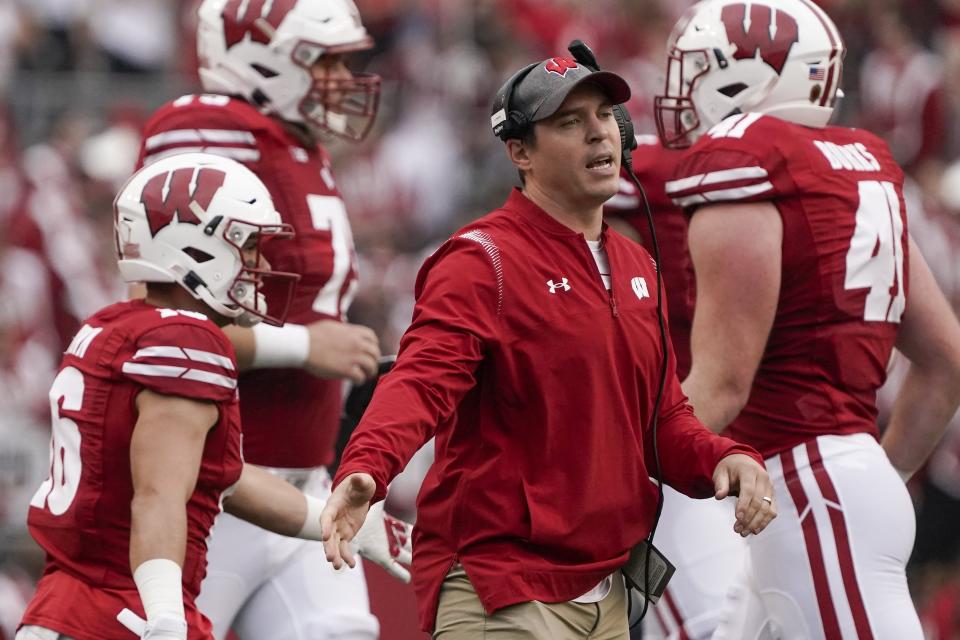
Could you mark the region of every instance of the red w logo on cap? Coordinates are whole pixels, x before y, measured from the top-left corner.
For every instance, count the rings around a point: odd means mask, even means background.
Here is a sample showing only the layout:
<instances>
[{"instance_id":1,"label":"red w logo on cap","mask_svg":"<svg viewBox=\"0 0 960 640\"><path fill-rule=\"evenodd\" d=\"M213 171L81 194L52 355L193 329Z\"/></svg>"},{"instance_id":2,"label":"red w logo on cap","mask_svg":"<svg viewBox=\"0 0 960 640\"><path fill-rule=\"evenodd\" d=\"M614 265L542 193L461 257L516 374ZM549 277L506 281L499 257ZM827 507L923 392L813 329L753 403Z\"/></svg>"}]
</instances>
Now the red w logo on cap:
<instances>
[{"instance_id":1,"label":"red w logo on cap","mask_svg":"<svg viewBox=\"0 0 960 640\"><path fill-rule=\"evenodd\" d=\"M229 0L224 8L222 15L226 48L228 49L242 40L249 33L252 40L264 44L269 43L272 34L265 32L258 23L262 20L276 30L284 18L293 7L297 0L273 0L268 15L263 15L266 0ZM240 11L245 4L245 9L241 17Z\"/></svg>"},{"instance_id":2,"label":"red w logo on cap","mask_svg":"<svg viewBox=\"0 0 960 640\"><path fill-rule=\"evenodd\" d=\"M172 177L169 172L156 175L148 181L141 196L152 236L156 235L159 230L171 223L175 214L179 223L189 223L199 225L200 221L188 206L195 200L201 208L207 209L216 191L223 185L225 173L219 169L202 168L197 172L196 183L191 194L190 183L194 172L193 168L183 168L172 171ZM163 188L167 181L170 176L168 194L163 197Z\"/></svg>"},{"instance_id":3,"label":"red w logo on cap","mask_svg":"<svg viewBox=\"0 0 960 640\"><path fill-rule=\"evenodd\" d=\"M577 62L569 58L559 57L554 57L545 64L545 70L552 73L555 73L563 77L565 77L566 72L571 69L575 69L579 66Z\"/></svg>"},{"instance_id":4,"label":"red w logo on cap","mask_svg":"<svg viewBox=\"0 0 960 640\"><path fill-rule=\"evenodd\" d=\"M798 41L798 25L795 18L782 10L776 10L775 35L771 35L772 10L769 5L751 4L748 24L746 20L747 5L743 4L725 5L721 12L721 19L725 26L729 42L737 47L734 58L738 60L755 57L758 49L762 60L777 72L781 73L793 44Z\"/></svg>"}]
</instances>

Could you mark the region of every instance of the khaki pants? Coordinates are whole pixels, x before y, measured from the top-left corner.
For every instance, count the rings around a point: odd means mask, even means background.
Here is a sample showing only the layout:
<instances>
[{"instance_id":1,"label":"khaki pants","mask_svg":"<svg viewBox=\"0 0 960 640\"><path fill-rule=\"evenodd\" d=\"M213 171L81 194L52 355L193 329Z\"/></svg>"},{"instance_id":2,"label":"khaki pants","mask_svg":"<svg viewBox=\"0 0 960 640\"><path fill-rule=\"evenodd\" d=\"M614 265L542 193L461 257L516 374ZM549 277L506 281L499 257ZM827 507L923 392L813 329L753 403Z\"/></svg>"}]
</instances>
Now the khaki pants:
<instances>
[{"instance_id":1,"label":"khaki pants","mask_svg":"<svg viewBox=\"0 0 960 640\"><path fill-rule=\"evenodd\" d=\"M546 603L535 601L517 604L501 609L490 615L486 613L463 568L458 563L447 576L441 589L434 635L435 640L626 640L629 636L625 587L618 575L613 581L611 592L601 602L583 604L574 602Z\"/></svg>"}]
</instances>

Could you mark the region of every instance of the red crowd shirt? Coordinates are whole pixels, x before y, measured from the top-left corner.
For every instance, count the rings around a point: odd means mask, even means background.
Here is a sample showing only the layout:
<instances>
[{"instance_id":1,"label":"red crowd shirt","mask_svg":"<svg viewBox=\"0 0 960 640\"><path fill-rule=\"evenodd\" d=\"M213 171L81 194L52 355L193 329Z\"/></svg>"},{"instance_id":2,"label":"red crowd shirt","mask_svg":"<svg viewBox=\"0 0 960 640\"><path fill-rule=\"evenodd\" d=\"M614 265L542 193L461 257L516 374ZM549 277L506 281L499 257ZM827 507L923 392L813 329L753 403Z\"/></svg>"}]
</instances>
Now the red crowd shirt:
<instances>
[{"instance_id":1,"label":"red crowd shirt","mask_svg":"<svg viewBox=\"0 0 960 640\"><path fill-rule=\"evenodd\" d=\"M902 194L903 174L885 142L867 131L837 127L810 128L753 113L730 117L712 129L686 153L666 191L679 205L692 209L709 203L770 201L776 206L783 224L781 283L776 315L746 406L728 428L730 437L754 446L767 457L824 434L869 433L878 438L876 392L884 383L902 312L907 311L908 253L906 208Z\"/></svg>"},{"instance_id":2,"label":"red crowd shirt","mask_svg":"<svg viewBox=\"0 0 960 640\"><path fill-rule=\"evenodd\" d=\"M143 389L217 404L220 418L206 438L197 483L186 504L187 536L182 576L190 640L209 640L209 624L193 605L206 569L207 536L220 509L221 493L239 479L243 463L240 451L240 425L236 390L236 364L233 348L219 327L200 313L157 308L138 300L113 304L87 319L68 348L50 392L53 423L51 473L32 498L27 521L31 534L46 553L47 563L35 595L23 616L23 624L40 625L79 640L121 640L131 635L115 618L124 606L143 616L142 604L131 573L129 551L133 490L130 465L130 443L137 419L136 398Z\"/></svg>"},{"instance_id":3,"label":"red crowd shirt","mask_svg":"<svg viewBox=\"0 0 960 640\"><path fill-rule=\"evenodd\" d=\"M639 147L632 153L634 172L644 188L652 213L660 251L664 285L669 305L669 326L677 362L677 376L684 381L691 368L691 347L690 343L696 293L694 270L687 243L688 221L682 209L674 204L665 191L665 183L671 179L683 152L666 149L655 136L638 136ZM627 178L625 168L622 172L620 192L604 205L604 218L620 218L636 231L645 247L652 253L652 243L644 204L632 181Z\"/></svg>"},{"instance_id":4,"label":"red crowd shirt","mask_svg":"<svg viewBox=\"0 0 960 640\"><path fill-rule=\"evenodd\" d=\"M502 207L461 230L426 261L418 277L413 322L402 339L396 367L378 384L373 400L344 454L335 482L354 472L369 472L377 482L376 500L383 498L388 484L424 442L436 435L436 457L419 495L413 572L423 630L433 630L440 585L454 562L461 562L487 611L530 600L557 602L577 598L625 563L628 551L648 533L655 510L657 488L649 479L653 468L651 416L662 360L656 310L656 273L652 259L642 247L607 228L602 234L612 273L612 290L607 292L585 239L541 210L517 190ZM708 431L693 415L676 377L673 352L668 350L668 376L657 435L664 481L686 494L702 498L713 494L712 474L720 458L733 453L758 454Z\"/></svg>"},{"instance_id":5,"label":"red crowd shirt","mask_svg":"<svg viewBox=\"0 0 960 640\"><path fill-rule=\"evenodd\" d=\"M265 246L264 253L274 270L300 274L287 321L304 325L322 319L343 320L357 288L356 261L352 233L343 201L334 181L327 152L321 145L305 145L277 120L263 114L242 100L216 95L186 95L161 107L146 124L139 165L176 153L203 151L229 157L246 165L265 183L283 220L295 227L295 239ZM332 463L339 425L342 381L318 378L299 368L251 370L240 375L240 389L244 455L248 462L272 467L307 468ZM279 304L279 298L269 288L266 292L268 307Z\"/></svg>"}]
</instances>

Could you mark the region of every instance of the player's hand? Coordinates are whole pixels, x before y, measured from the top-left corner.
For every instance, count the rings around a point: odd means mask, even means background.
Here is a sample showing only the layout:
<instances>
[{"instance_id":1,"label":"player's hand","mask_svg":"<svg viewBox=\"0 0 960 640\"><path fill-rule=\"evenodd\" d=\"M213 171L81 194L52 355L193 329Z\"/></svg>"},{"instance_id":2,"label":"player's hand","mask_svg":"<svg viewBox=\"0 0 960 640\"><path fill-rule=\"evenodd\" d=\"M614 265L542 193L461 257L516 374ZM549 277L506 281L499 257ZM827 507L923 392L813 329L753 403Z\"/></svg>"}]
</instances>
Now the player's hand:
<instances>
[{"instance_id":1,"label":"player's hand","mask_svg":"<svg viewBox=\"0 0 960 640\"><path fill-rule=\"evenodd\" d=\"M163 616L149 621L145 620L128 608L124 608L117 616L118 621L135 635L144 640L187 640L187 623L183 618Z\"/></svg>"},{"instance_id":2,"label":"player's hand","mask_svg":"<svg viewBox=\"0 0 960 640\"><path fill-rule=\"evenodd\" d=\"M713 475L716 499L721 500L730 495L737 495L735 531L744 537L751 533L756 534L761 532L777 514L772 484L765 469L751 457L743 454L732 454L721 459L716 468Z\"/></svg>"},{"instance_id":3,"label":"player's hand","mask_svg":"<svg viewBox=\"0 0 960 640\"><path fill-rule=\"evenodd\" d=\"M370 502L375 492L376 484L371 475L364 473L355 473L346 477L333 491L321 513L321 535L327 560L333 564L336 569L341 569L345 561L351 568L357 565L349 543L361 528L370 506Z\"/></svg>"},{"instance_id":4,"label":"player's hand","mask_svg":"<svg viewBox=\"0 0 960 640\"><path fill-rule=\"evenodd\" d=\"M330 320L320 320L306 326L309 332L310 348L307 360L303 366L307 371L316 376L327 378L348 378L356 384L361 384L377 373L379 360L381 353L376 335L370 328L360 325Z\"/></svg>"},{"instance_id":5,"label":"player's hand","mask_svg":"<svg viewBox=\"0 0 960 640\"><path fill-rule=\"evenodd\" d=\"M411 578L410 573L401 563L409 565L412 561L412 535L413 525L388 515L384 511L384 504L381 500L370 508L364 523L351 543L352 550L357 551L362 557L379 565L396 578L408 584Z\"/></svg>"}]
</instances>

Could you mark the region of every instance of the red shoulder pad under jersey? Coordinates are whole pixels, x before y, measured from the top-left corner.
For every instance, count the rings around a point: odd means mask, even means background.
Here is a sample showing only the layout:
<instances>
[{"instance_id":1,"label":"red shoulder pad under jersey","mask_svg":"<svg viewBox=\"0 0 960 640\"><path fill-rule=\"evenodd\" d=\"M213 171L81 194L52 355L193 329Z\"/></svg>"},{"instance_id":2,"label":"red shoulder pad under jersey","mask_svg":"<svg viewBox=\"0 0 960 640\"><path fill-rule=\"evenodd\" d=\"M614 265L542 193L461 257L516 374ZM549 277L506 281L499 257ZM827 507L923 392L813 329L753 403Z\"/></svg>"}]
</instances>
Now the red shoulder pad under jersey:
<instances>
[{"instance_id":1,"label":"red shoulder pad under jersey","mask_svg":"<svg viewBox=\"0 0 960 640\"><path fill-rule=\"evenodd\" d=\"M233 347L221 329L201 314L165 309L155 309L155 318L148 319L139 333L130 337L134 343L132 353L127 352L117 365L122 375L157 393L216 402L230 401L235 395L237 383L237 369Z\"/></svg>"},{"instance_id":2,"label":"red shoulder pad under jersey","mask_svg":"<svg viewBox=\"0 0 960 640\"><path fill-rule=\"evenodd\" d=\"M666 192L677 206L686 208L721 202L754 202L771 200L792 193L793 187L786 165L784 144L789 145L791 127L797 126L777 118L755 113L749 113L729 117L705 133L684 156L670 181L666 185Z\"/></svg>"},{"instance_id":3,"label":"red shoulder pad under jersey","mask_svg":"<svg viewBox=\"0 0 960 640\"><path fill-rule=\"evenodd\" d=\"M173 154L191 152L206 152L224 156L251 165L259 162L263 151L258 141L263 136L279 135L280 125L245 101L230 97L211 94L186 95L169 102L158 109L145 125L137 168Z\"/></svg>"}]
</instances>

